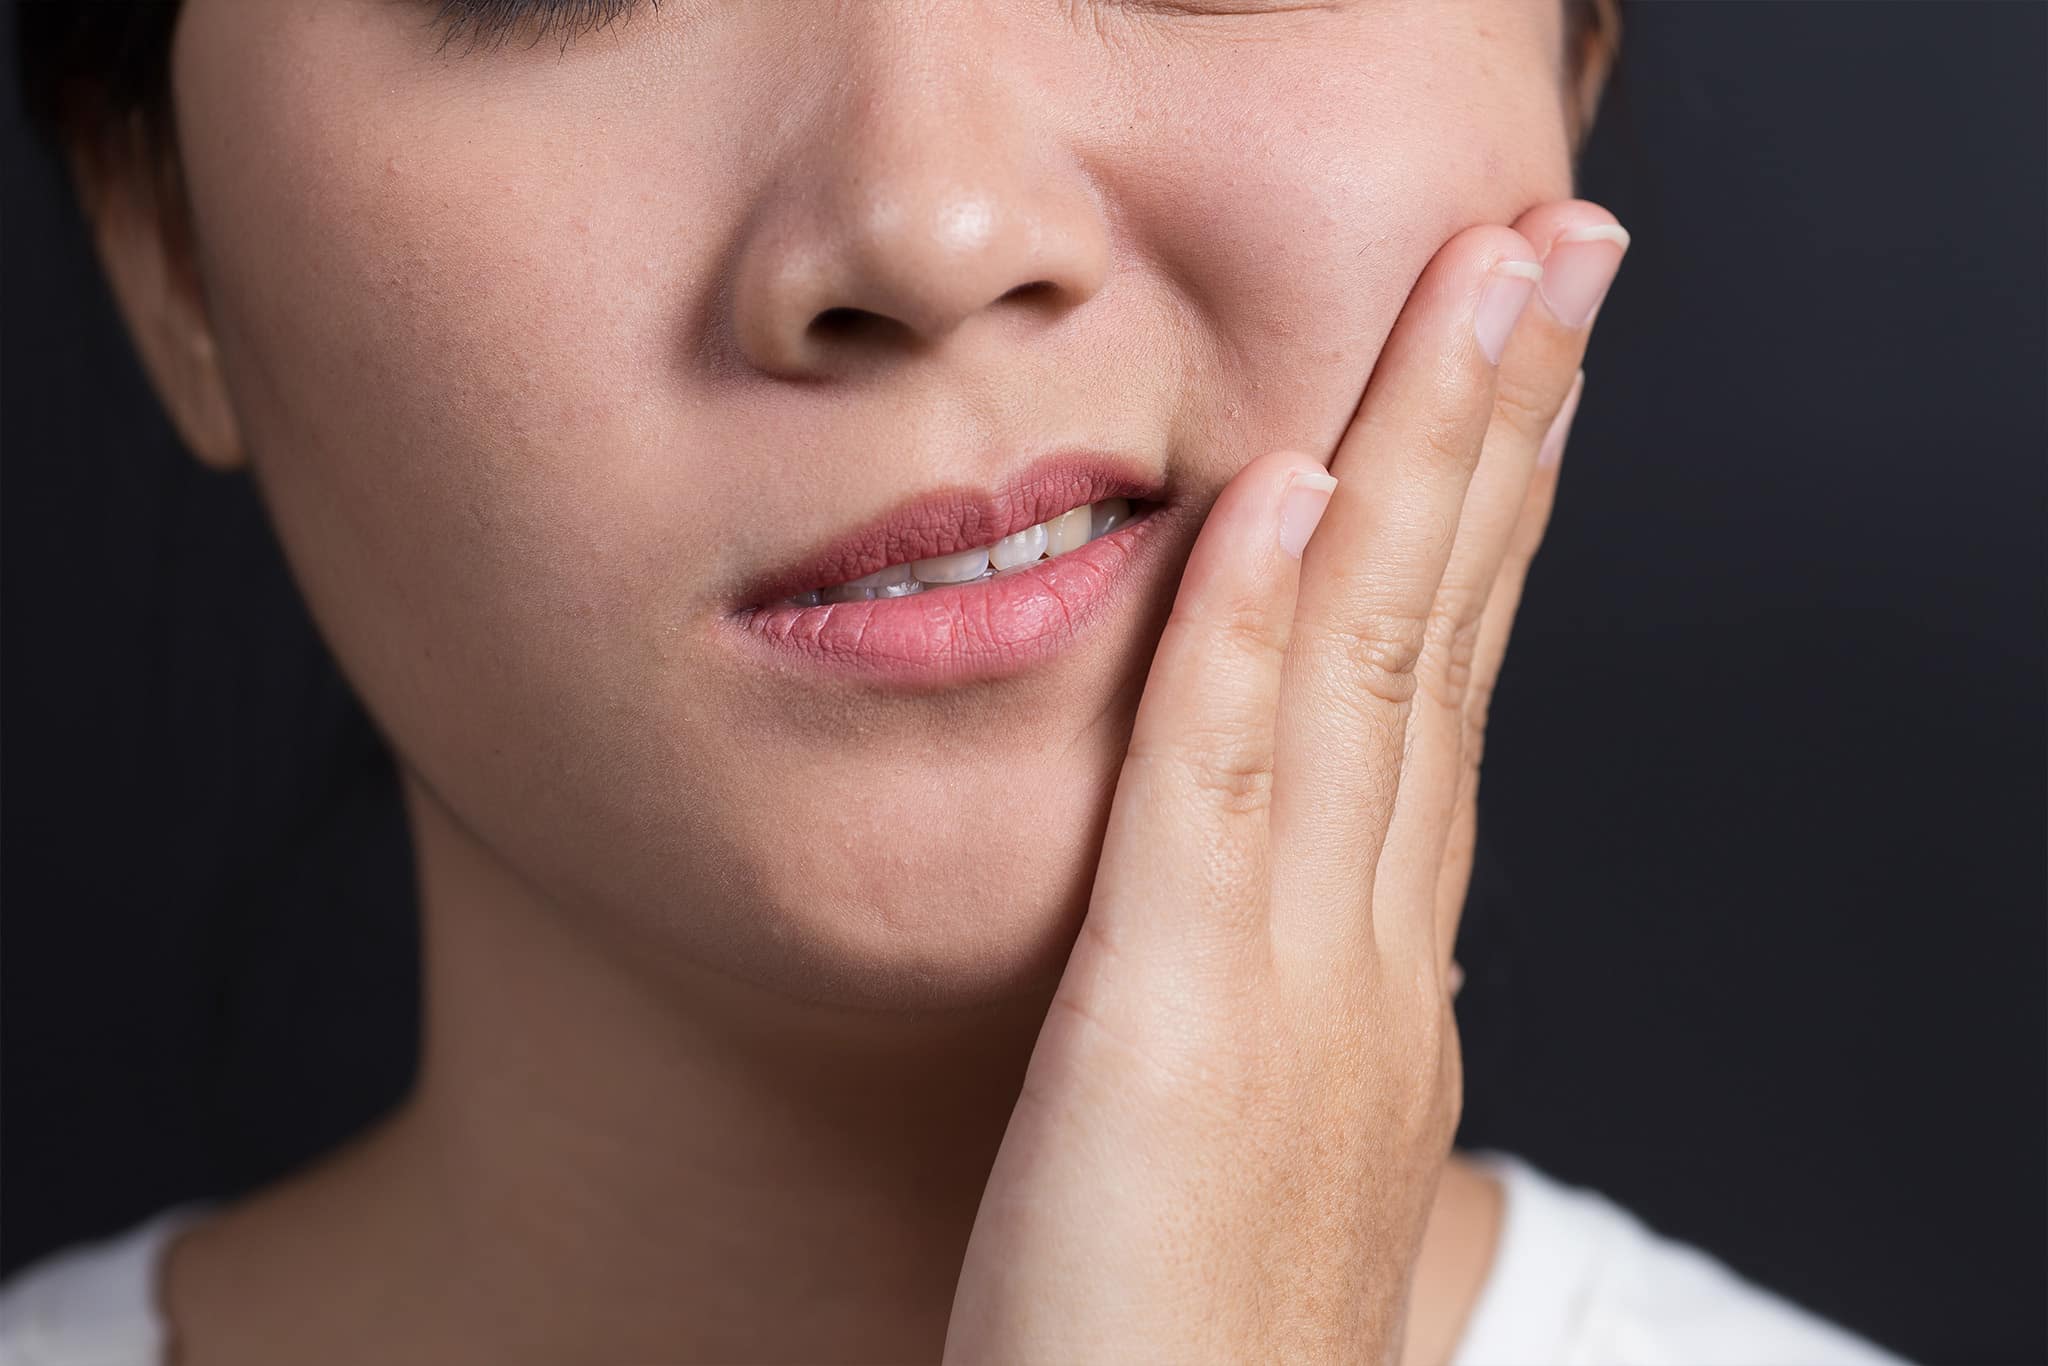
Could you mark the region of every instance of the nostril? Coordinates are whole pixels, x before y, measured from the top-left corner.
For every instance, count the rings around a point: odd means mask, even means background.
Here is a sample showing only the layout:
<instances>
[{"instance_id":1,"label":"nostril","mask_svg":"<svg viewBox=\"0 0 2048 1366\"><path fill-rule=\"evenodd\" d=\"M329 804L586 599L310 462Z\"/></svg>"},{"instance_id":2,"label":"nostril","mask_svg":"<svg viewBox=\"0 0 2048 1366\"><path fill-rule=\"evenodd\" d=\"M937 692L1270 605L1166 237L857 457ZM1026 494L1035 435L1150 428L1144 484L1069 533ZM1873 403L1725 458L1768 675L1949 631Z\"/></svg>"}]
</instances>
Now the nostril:
<instances>
[{"instance_id":1,"label":"nostril","mask_svg":"<svg viewBox=\"0 0 2048 1366\"><path fill-rule=\"evenodd\" d=\"M858 308L832 307L818 314L811 324L811 331L823 338L850 338L873 328L885 320Z\"/></svg>"}]
</instances>

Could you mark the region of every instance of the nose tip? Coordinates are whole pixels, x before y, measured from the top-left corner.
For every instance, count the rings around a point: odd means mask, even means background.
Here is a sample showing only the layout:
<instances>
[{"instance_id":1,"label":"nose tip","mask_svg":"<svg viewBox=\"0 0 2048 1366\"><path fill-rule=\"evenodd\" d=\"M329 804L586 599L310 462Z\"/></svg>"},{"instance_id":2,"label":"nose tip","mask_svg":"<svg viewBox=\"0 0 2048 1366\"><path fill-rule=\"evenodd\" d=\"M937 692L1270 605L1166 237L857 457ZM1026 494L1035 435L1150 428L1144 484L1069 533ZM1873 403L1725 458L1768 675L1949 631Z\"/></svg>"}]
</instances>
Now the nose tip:
<instances>
[{"instance_id":1,"label":"nose tip","mask_svg":"<svg viewBox=\"0 0 2048 1366\"><path fill-rule=\"evenodd\" d=\"M1055 315L1098 292L1109 270L1109 235L1097 203L1078 169L1062 173L993 144L1025 134L1020 124L981 119L981 135L940 131L946 120L930 115L886 138L874 127L839 131L821 162L833 168L823 175L786 183L757 216L737 262L730 323L749 363L768 373L813 377L868 363L881 353L905 354L933 346L983 314L1013 311Z\"/></svg>"}]
</instances>

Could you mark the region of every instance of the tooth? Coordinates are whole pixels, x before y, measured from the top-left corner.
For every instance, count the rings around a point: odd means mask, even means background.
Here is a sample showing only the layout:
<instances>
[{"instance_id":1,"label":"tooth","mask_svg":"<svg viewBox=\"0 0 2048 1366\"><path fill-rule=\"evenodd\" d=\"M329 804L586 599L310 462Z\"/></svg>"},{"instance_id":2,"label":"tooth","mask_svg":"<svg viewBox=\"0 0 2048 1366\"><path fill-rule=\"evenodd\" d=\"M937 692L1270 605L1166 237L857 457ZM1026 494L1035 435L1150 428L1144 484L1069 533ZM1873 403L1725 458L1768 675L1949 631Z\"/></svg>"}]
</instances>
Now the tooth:
<instances>
[{"instance_id":1,"label":"tooth","mask_svg":"<svg viewBox=\"0 0 2048 1366\"><path fill-rule=\"evenodd\" d=\"M988 547L979 547L970 550L914 561L911 567L916 578L928 584L966 582L982 576L988 570Z\"/></svg>"},{"instance_id":2,"label":"tooth","mask_svg":"<svg viewBox=\"0 0 2048 1366\"><path fill-rule=\"evenodd\" d=\"M849 582L848 586L875 590L875 596L900 596L904 584L917 582L908 563L888 567L869 575L863 576ZM885 592L893 589L897 592Z\"/></svg>"},{"instance_id":3,"label":"tooth","mask_svg":"<svg viewBox=\"0 0 2048 1366\"><path fill-rule=\"evenodd\" d=\"M846 583L819 590L822 603L832 603L863 600L872 598L877 595L875 589L851 583Z\"/></svg>"},{"instance_id":4,"label":"tooth","mask_svg":"<svg viewBox=\"0 0 2048 1366\"><path fill-rule=\"evenodd\" d=\"M891 598L914 594L924 591L926 585L910 573L910 566L904 564L902 582L881 585L875 589L875 596L879 598Z\"/></svg>"},{"instance_id":5,"label":"tooth","mask_svg":"<svg viewBox=\"0 0 2048 1366\"><path fill-rule=\"evenodd\" d=\"M1092 514L1090 505L1082 505L1057 516L1044 524L1048 530L1047 556L1055 556L1086 544L1091 537Z\"/></svg>"},{"instance_id":6,"label":"tooth","mask_svg":"<svg viewBox=\"0 0 2048 1366\"><path fill-rule=\"evenodd\" d=\"M1047 545L1048 533L1046 524L1040 523L1001 539L990 548L989 559L997 570L1006 570L1027 565L1041 557Z\"/></svg>"},{"instance_id":7,"label":"tooth","mask_svg":"<svg viewBox=\"0 0 2048 1366\"><path fill-rule=\"evenodd\" d=\"M819 605L822 600L820 591L812 590L791 597L786 601L790 604L800 606L812 606Z\"/></svg>"},{"instance_id":8,"label":"tooth","mask_svg":"<svg viewBox=\"0 0 2048 1366\"><path fill-rule=\"evenodd\" d=\"M1102 537L1129 519L1130 513L1129 501L1125 498L1117 497L1092 504L1091 539Z\"/></svg>"}]
</instances>

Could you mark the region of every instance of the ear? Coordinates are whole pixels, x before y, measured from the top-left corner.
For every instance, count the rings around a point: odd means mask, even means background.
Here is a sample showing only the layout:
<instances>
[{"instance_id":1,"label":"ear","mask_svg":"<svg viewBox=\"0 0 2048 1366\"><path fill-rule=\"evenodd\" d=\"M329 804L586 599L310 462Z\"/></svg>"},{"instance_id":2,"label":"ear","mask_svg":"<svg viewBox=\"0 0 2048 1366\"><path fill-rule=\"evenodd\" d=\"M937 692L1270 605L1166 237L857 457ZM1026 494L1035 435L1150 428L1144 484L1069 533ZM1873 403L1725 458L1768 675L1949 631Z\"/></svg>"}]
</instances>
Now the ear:
<instances>
[{"instance_id":1,"label":"ear","mask_svg":"<svg viewBox=\"0 0 2048 1366\"><path fill-rule=\"evenodd\" d=\"M221 472L240 469L247 463L240 430L218 363L218 349L206 306L175 147L155 147L139 118L123 123L94 144L73 146L68 160L105 276L152 387L187 448L202 463Z\"/></svg>"},{"instance_id":2,"label":"ear","mask_svg":"<svg viewBox=\"0 0 2048 1366\"><path fill-rule=\"evenodd\" d=\"M1571 78L1566 93L1573 155L1576 160L1592 127L1603 94L1617 58L1621 35L1621 20L1617 0L1590 0L1586 3L1568 7L1572 19L1566 26L1565 41L1568 46L1565 67Z\"/></svg>"}]
</instances>

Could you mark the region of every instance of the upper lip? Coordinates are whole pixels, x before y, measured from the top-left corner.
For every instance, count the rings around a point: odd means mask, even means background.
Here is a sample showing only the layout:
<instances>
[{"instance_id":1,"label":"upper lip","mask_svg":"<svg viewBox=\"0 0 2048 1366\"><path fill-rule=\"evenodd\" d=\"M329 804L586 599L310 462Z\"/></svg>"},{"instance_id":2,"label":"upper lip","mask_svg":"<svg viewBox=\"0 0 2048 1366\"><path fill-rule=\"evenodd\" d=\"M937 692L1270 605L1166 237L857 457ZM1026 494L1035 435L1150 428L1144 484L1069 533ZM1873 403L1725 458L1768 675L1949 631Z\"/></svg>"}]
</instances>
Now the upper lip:
<instances>
[{"instance_id":1,"label":"upper lip","mask_svg":"<svg viewBox=\"0 0 2048 1366\"><path fill-rule=\"evenodd\" d=\"M1063 450L1043 456L993 489L958 487L930 491L905 500L864 526L842 534L796 560L755 578L743 599L750 606L763 606L814 589L836 585L898 564L982 547L1079 506L1115 497L1156 500L1164 483L1160 477L1132 460L1099 451Z\"/></svg>"}]
</instances>

